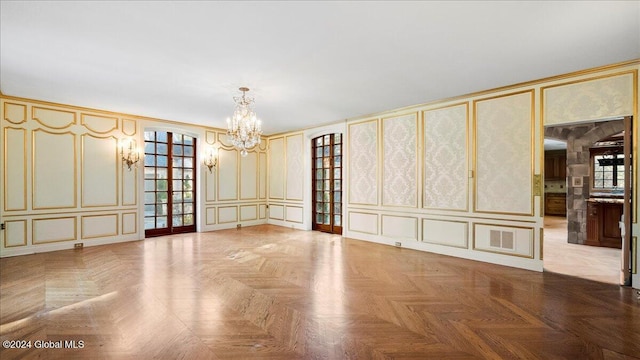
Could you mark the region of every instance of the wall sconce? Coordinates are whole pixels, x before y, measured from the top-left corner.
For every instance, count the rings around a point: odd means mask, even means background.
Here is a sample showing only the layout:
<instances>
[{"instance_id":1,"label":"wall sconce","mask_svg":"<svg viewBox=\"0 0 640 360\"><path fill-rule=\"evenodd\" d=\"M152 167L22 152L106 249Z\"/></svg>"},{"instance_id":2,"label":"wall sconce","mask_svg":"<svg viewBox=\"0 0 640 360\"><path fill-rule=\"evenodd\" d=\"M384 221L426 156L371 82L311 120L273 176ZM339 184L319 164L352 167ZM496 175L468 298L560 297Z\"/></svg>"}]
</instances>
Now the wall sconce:
<instances>
[{"instance_id":1,"label":"wall sconce","mask_svg":"<svg viewBox=\"0 0 640 360\"><path fill-rule=\"evenodd\" d=\"M136 148L133 140L129 138L130 139L125 139L121 140L120 154L123 162L123 166L126 164L129 171L131 171L133 164L137 168L137 164L140 159L139 150Z\"/></svg>"},{"instance_id":2,"label":"wall sconce","mask_svg":"<svg viewBox=\"0 0 640 360\"><path fill-rule=\"evenodd\" d=\"M203 164L208 168L211 174L213 169L217 168L218 160L218 148L213 146L208 146L205 152Z\"/></svg>"}]
</instances>

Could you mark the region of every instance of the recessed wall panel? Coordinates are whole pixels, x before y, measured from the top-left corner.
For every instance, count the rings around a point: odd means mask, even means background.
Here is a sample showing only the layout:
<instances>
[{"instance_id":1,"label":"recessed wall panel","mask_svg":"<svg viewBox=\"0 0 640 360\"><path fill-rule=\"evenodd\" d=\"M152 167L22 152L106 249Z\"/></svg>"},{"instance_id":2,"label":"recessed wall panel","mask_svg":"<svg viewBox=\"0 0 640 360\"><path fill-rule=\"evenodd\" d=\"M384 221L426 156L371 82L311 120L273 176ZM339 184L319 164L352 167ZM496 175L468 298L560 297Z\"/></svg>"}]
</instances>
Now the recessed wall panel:
<instances>
[{"instance_id":1,"label":"recessed wall panel","mask_svg":"<svg viewBox=\"0 0 640 360\"><path fill-rule=\"evenodd\" d=\"M101 134L105 134L117 129L118 129L118 118L113 117L109 117L87 114L81 114L81 124L87 129L93 132Z\"/></svg>"},{"instance_id":2,"label":"recessed wall panel","mask_svg":"<svg viewBox=\"0 0 640 360\"><path fill-rule=\"evenodd\" d=\"M382 195L383 205L390 206L417 207L417 129L416 114L411 114L403 116L383 119L383 186Z\"/></svg>"},{"instance_id":3,"label":"recessed wall panel","mask_svg":"<svg viewBox=\"0 0 640 360\"><path fill-rule=\"evenodd\" d=\"M282 205L276 205L272 204L270 205L269 206L269 218L271 219L280 220L284 220L284 206Z\"/></svg>"},{"instance_id":4,"label":"recessed wall panel","mask_svg":"<svg viewBox=\"0 0 640 360\"><path fill-rule=\"evenodd\" d=\"M468 222L448 221L423 219L422 234L422 241L428 243L463 248L468 248Z\"/></svg>"},{"instance_id":5,"label":"recessed wall panel","mask_svg":"<svg viewBox=\"0 0 640 360\"><path fill-rule=\"evenodd\" d=\"M468 128L468 103L453 106L424 112L424 170L423 193L423 207L432 209L451 210L468 210L468 159L467 150Z\"/></svg>"},{"instance_id":6,"label":"recessed wall panel","mask_svg":"<svg viewBox=\"0 0 640 360\"><path fill-rule=\"evenodd\" d=\"M219 165L217 170L218 174L218 200L238 200L238 153L234 150L221 149L219 151Z\"/></svg>"},{"instance_id":7,"label":"recessed wall panel","mask_svg":"<svg viewBox=\"0 0 640 360\"><path fill-rule=\"evenodd\" d=\"M115 236L118 234L118 214L109 214L107 215L89 215L81 217L81 239L87 239L100 237Z\"/></svg>"},{"instance_id":8,"label":"recessed wall panel","mask_svg":"<svg viewBox=\"0 0 640 360\"><path fill-rule=\"evenodd\" d=\"M240 206L240 220L242 221L246 221L257 220L258 217L257 210L258 212L257 205L242 205L244 206Z\"/></svg>"},{"instance_id":9,"label":"recessed wall panel","mask_svg":"<svg viewBox=\"0 0 640 360\"><path fill-rule=\"evenodd\" d=\"M69 133L52 133L42 130L34 130L33 135L33 209L76 208L76 135Z\"/></svg>"},{"instance_id":10,"label":"recessed wall panel","mask_svg":"<svg viewBox=\"0 0 640 360\"><path fill-rule=\"evenodd\" d=\"M259 176L258 169L258 153L252 152L245 157L240 157L241 172L240 183L241 186L240 191L241 195L240 198L244 200L249 199L257 199L258 177Z\"/></svg>"},{"instance_id":11,"label":"recessed wall panel","mask_svg":"<svg viewBox=\"0 0 640 360\"><path fill-rule=\"evenodd\" d=\"M533 90L515 94L475 101L476 121L476 197L475 211L482 212L528 215L533 215L532 183L533 167Z\"/></svg>"},{"instance_id":12,"label":"recessed wall panel","mask_svg":"<svg viewBox=\"0 0 640 360\"><path fill-rule=\"evenodd\" d=\"M137 233L137 213L133 212L134 213L123 213L122 216L122 228L121 233L124 235Z\"/></svg>"},{"instance_id":13,"label":"recessed wall panel","mask_svg":"<svg viewBox=\"0 0 640 360\"><path fill-rule=\"evenodd\" d=\"M237 222L238 220L238 210L237 206L226 206L224 207L219 207L218 210L218 223L220 224Z\"/></svg>"},{"instance_id":14,"label":"recessed wall panel","mask_svg":"<svg viewBox=\"0 0 640 360\"><path fill-rule=\"evenodd\" d=\"M55 242L75 240L77 239L77 231L76 227L77 219L76 217L64 217L60 218L40 219L34 219L32 222L33 229L32 233L33 239L33 244L41 244Z\"/></svg>"},{"instance_id":15,"label":"recessed wall panel","mask_svg":"<svg viewBox=\"0 0 640 360\"><path fill-rule=\"evenodd\" d=\"M260 204L259 207L259 218L261 219L265 219L266 217L267 209L265 204Z\"/></svg>"},{"instance_id":16,"label":"recessed wall panel","mask_svg":"<svg viewBox=\"0 0 640 360\"><path fill-rule=\"evenodd\" d=\"M267 195L267 175L268 177L267 168L267 154L262 152L259 155L259 199L266 199Z\"/></svg>"},{"instance_id":17,"label":"recessed wall panel","mask_svg":"<svg viewBox=\"0 0 640 360\"><path fill-rule=\"evenodd\" d=\"M82 207L110 206L116 206L118 202L118 170L117 147L117 140L113 137L96 137L85 133L82 137Z\"/></svg>"},{"instance_id":18,"label":"recessed wall panel","mask_svg":"<svg viewBox=\"0 0 640 360\"><path fill-rule=\"evenodd\" d=\"M52 109L33 106L32 109L32 118L42 125L49 128L54 129L64 129L76 123L76 114L75 112Z\"/></svg>"},{"instance_id":19,"label":"recessed wall panel","mask_svg":"<svg viewBox=\"0 0 640 360\"><path fill-rule=\"evenodd\" d=\"M13 124L20 124L26 122L27 114L27 106L22 104L18 104L6 102L4 104L4 108L3 119Z\"/></svg>"},{"instance_id":20,"label":"recessed wall panel","mask_svg":"<svg viewBox=\"0 0 640 360\"><path fill-rule=\"evenodd\" d=\"M284 199L285 193L285 164L284 141L283 137L269 140L269 150L270 154L269 159L269 198L274 199Z\"/></svg>"},{"instance_id":21,"label":"recessed wall panel","mask_svg":"<svg viewBox=\"0 0 640 360\"><path fill-rule=\"evenodd\" d=\"M378 156L377 152L378 130L378 123L376 120L349 125L349 202L355 204L378 205L378 183L377 179L378 169Z\"/></svg>"},{"instance_id":22,"label":"recessed wall panel","mask_svg":"<svg viewBox=\"0 0 640 360\"><path fill-rule=\"evenodd\" d=\"M294 206L286 206L286 221L300 223L304 222L303 221L303 209L302 207Z\"/></svg>"},{"instance_id":23,"label":"recessed wall panel","mask_svg":"<svg viewBox=\"0 0 640 360\"><path fill-rule=\"evenodd\" d=\"M28 242L27 241L27 220L10 220L4 222L5 226L4 235L4 247L6 248L22 246L26 246Z\"/></svg>"},{"instance_id":24,"label":"recessed wall panel","mask_svg":"<svg viewBox=\"0 0 640 360\"><path fill-rule=\"evenodd\" d=\"M357 212L349 212L349 222L348 226L350 231L376 235L378 234L378 216L377 214Z\"/></svg>"},{"instance_id":25,"label":"recessed wall panel","mask_svg":"<svg viewBox=\"0 0 640 360\"><path fill-rule=\"evenodd\" d=\"M388 237L399 239L417 240L418 236L418 218L410 217L382 215L382 235Z\"/></svg>"},{"instance_id":26,"label":"recessed wall panel","mask_svg":"<svg viewBox=\"0 0 640 360\"><path fill-rule=\"evenodd\" d=\"M3 171L4 175L4 210L7 211L27 210L27 142L26 129L4 128L4 143L5 145Z\"/></svg>"},{"instance_id":27,"label":"recessed wall panel","mask_svg":"<svg viewBox=\"0 0 640 360\"><path fill-rule=\"evenodd\" d=\"M137 123L135 120L129 119L123 119L122 122L122 133L127 136L132 136L136 134L137 132Z\"/></svg>"},{"instance_id":28,"label":"recessed wall panel","mask_svg":"<svg viewBox=\"0 0 640 360\"><path fill-rule=\"evenodd\" d=\"M137 205L137 176L138 172L134 167L130 171L126 168L120 167L121 176L122 180L122 205L126 206L133 205ZM116 161L116 167L118 166Z\"/></svg>"},{"instance_id":29,"label":"recessed wall panel","mask_svg":"<svg viewBox=\"0 0 640 360\"><path fill-rule=\"evenodd\" d=\"M533 245L534 237L533 238L534 228L504 226L487 224L474 224L474 249L490 252L516 256L532 258L534 249Z\"/></svg>"},{"instance_id":30,"label":"recessed wall panel","mask_svg":"<svg viewBox=\"0 0 640 360\"><path fill-rule=\"evenodd\" d=\"M305 154L303 144L303 137L301 133L296 135L288 136L286 138L286 198L289 200L303 200L304 160Z\"/></svg>"}]
</instances>

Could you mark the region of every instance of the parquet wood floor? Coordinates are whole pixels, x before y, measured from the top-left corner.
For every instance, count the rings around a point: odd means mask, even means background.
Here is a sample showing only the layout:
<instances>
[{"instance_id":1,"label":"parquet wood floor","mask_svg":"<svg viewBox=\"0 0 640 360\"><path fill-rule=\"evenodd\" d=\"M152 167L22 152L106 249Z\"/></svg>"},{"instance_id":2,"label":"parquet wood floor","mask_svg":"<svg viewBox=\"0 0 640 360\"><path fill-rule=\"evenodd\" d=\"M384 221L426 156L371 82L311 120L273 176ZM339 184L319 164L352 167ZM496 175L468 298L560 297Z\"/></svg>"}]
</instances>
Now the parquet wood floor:
<instances>
[{"instance_id":1,"label":"parquet wood floor","mask_svg":"<svg viewBox=\"0 0 640 360\"><path fill-rule=\"evenodd\" d=\"M31 340L32 349L0 349L0 358L87 359L527 359L632 359L640 357L640 306L633 289L550 273L538 273L348 239L333 235L265 225L240 229L160 237L142 241L0 259L0 340ZM49 349L34 347L37 340L55 343L60 340L82 342L83 348Z\"/></svg>"}]
</instances>

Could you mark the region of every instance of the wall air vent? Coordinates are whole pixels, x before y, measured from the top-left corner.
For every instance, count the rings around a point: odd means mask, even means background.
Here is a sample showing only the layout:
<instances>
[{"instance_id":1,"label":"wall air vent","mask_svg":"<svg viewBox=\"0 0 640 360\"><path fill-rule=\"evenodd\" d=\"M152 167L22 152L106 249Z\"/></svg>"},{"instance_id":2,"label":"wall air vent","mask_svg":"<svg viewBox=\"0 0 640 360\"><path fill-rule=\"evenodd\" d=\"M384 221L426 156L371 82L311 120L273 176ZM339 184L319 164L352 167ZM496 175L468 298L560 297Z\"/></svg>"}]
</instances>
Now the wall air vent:
<instances>
[{"instance_id":1,"label":"wall air vent","mask_svg":"<svg viewBox=\"0 0 640 360\"><path fill-rule=\"evenodd\" d=\"M508 231L490 230L490 246L496 248L514 250L514 231Z\"/></svg>"}]
</instances>

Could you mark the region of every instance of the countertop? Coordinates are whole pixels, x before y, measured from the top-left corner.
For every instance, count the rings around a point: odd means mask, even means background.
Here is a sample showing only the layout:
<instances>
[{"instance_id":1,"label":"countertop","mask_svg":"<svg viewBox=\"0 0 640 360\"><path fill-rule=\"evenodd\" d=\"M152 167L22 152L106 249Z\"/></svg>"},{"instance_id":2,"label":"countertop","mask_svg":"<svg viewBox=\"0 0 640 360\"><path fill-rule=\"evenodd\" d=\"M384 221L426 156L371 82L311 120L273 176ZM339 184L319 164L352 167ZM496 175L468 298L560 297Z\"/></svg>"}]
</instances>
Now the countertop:
<instances>
[{"instance_id":1,"label":"countertop","mask_svg":"<svg viewBox=\"0 0 640 360\"><path fill-rule=\"evenodd\" d=\"M596 197L592 197L587 200L588 202L599 203L619 204L623 204L624 203L624 199L618 198L613 198L609 197L609 198Z\"/></svg>"}]
</instances>

